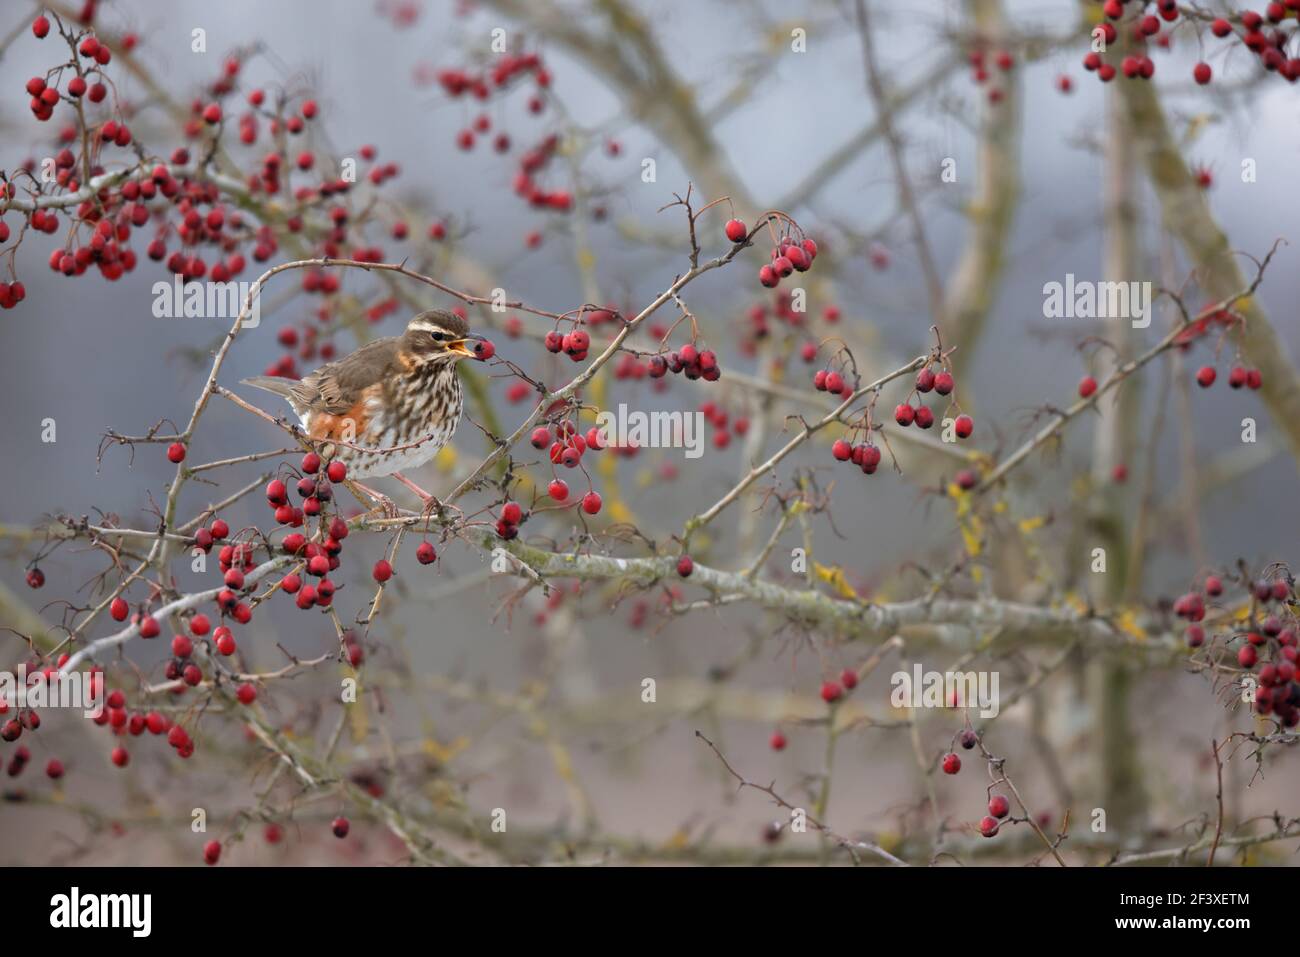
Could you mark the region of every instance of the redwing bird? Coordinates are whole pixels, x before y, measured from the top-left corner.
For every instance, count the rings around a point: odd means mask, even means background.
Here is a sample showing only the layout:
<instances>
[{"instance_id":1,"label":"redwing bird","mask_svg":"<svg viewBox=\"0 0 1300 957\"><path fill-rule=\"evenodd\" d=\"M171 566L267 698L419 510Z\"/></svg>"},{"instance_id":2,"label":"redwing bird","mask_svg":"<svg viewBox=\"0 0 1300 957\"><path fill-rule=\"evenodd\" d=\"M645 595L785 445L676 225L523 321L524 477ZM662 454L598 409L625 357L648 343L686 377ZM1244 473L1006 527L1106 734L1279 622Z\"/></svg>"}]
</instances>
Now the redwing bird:
<instances>
[{"instance_id":1,"label":"redwing bird","mask_svg":"<svg viewBox=\"0 0 1300 957\"><path fill-rule=\"evenodd\" d=\"M483 337L469 333L465 320L445 310L425 310L411 319L402 335L378 339L306 375L299 381L267 376L252 377L242 382L284 397L298 416L304 430L314 439L340 443L334 456L346 464L351 480L392 475L428 502L433 498L400 473L402 469L414 468L427 462L452 438L461 417L463 404L461 384L455 366L463 358L481 356ZM361 486L382 502L385 498Z\"/></svg>"}]
</instances>

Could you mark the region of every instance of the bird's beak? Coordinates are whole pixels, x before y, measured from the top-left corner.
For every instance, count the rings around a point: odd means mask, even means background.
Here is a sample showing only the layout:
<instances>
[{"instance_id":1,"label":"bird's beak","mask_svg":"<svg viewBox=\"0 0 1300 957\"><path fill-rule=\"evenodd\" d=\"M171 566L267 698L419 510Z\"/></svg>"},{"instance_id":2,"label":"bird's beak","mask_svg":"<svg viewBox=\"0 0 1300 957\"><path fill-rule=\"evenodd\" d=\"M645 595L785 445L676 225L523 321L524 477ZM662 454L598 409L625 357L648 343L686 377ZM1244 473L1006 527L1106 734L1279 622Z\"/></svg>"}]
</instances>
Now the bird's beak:
<instances>
[{"instance_id":1,"label":"bird's beak","mask_svg":"<svg viewBox=\"0 0 1300 957\"><path fill-rule=\"evenodd\" d=\"M447 344L447 349L459 355L471 358L475 358L476 354L470 342L473 340L481 340L485 337L474 334L468 334L465 338L454 340Z\"/></svg>"}]
</instances>

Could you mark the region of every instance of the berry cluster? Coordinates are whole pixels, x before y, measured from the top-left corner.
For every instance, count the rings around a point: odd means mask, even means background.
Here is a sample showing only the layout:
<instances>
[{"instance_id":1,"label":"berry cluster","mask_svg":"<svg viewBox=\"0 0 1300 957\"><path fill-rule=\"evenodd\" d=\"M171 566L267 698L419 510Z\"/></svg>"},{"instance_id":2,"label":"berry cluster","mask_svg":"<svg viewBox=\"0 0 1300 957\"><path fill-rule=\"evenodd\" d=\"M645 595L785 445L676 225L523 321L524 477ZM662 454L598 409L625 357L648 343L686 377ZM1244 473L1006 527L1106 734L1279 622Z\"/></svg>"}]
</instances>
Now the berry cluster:
<instances>
[{"instance_id":1,"label":"berry cluster","mask_svg":"<svg viewBox=\"0 0 1300 957\"><path fill-rule=\"evenodd\" d=\"M1259 390L1262 386L1262 375L1259 369L1253 368L1248 369L1240 365L1234 365L1230 371L1228 381L1230 388L1239 389L1245 386L1253 390ZM1217 379L1217 371L1214 366L1208 365L1198 368L1195 377L1198 385L1204 388L1209 388Z\"/></svg>"},{"instance_id":2,"label":"berry cluster","mask_svg":"<svg viewBox=\"0 0 1300 957\"><path fill-rule=\"evenodd\" d=\"M988 82L990 78L987 53L982 49L976 49L969 55L969 61L973 71L973 80L978 85L982 85ZM997 69L1004 73L1011 71L1015 65L1015 59L1009 51L1000 50L993 57L993 62ZM988 89L987 96L990 103L998 103L1004 98L1004 91L993 83Z\"/></svg>"},{"instance_id":3,"label":"berry cluster","mask_svg":"<svg viewBox=\"0 0 1300 957\"><path fill-rule=\"evenodd\" d=\"M677 350L666 355L656 355L649 360L648 373L652 379L660 379L670 372L674 374L682 374L689 380L717 381L722 376L716 355L711 349L700 350L692 343L687 343Z\"/></svg>"},{"instance_id":4,"label":"berry cluster","mask_svg":"<svg viewBox=\"0 0 1300 957\"><path fill-rule=\"evenodd\" d=\"M593 426L583 435L572 420L565 420L552 427L540 426L533 430L529 440L535 449L549 449L549 457L552 464L553 478L548 487L548 496L557 503L568 502L570 492L567 483L554 474L555 465L571 468L579 468L583 456L587 451L600 452L608 446L600 429ZM584 512L593 516L599 512L602 504L601 497L589 485L589 491L579 503ZM510 539L515 537L521 519L498 522L498 532L503 538Z\"/></svg>"}]
</instances>

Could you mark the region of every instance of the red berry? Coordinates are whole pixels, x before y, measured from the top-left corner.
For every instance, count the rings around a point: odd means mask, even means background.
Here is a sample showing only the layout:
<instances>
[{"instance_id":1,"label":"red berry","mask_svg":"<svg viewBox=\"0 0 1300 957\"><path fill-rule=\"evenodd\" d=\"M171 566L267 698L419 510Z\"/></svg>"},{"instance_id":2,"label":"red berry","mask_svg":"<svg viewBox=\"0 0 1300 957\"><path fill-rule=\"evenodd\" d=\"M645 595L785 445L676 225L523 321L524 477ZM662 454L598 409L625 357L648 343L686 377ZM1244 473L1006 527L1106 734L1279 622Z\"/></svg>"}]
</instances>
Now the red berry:
<instances>
[{"instance_id":1,"label":"red berry","mask_svg":"<svg viewBox=\"0 0 1300 957\"><path fill-rule=\"evenodd\" d=\"M957 417L954 424L955 432L958 438L967 438L973 433L973 421L970 416L964 414Z\"/></svg>"},{"instance_id":2,"label":"red berry","mask_svg":"<svg viewBox=\"0 0 1300 957\"><path fill-rule=\"evenodd\" d=\"M60 760L53 758L47 763L46 769L46 773L49 778L53 780L57 780L63 777L64 773L64 766Z\"/></svg>"},{"instance_id":3,"label":"red berry","mask_svg":"<svg viewBox=\"0 0 1300 957\"><path fill-rule=\"evenodd\" d=\"M128 603L120 596L114 598L110 605L110 616L117 621L123 621L127 618L129 611Z\"/></svg>"},{"instance_id":4,"label":"red berry","mask_svg":"<svg viewBox=\"0 0 1300 957\"><path fill-rule=\"evenodd\" d=\"M974 748L979 742L979 735L969 728L962 731L959 737L959 742L963 749L970 750Z\"/></svg>"},{"instance_id":5,"label":"red berry","mask_svg":"<svg viewBox=\"0 0 1300 957\"><path fill-rule=\"evenodd\" d=\"M110 757L113 764L119 767L124 767L128 765L130 758L129 754L124 747L118 746L112 750Z\"/></svg>"},{"instance_id":6,"label":"red berry","mask_svg":"<svg viewBox=\"0 0 1300 957\"><path fill-rule=\"evenodd\" d=\"M301 469L304 473L311 474L315 474L319 469L321 464L321 460L318 454L313 451L305 454L301 463Z\"/></svg>"},{"instance_id":7,"label":"red berry","mask_svg":"<svg viewBox=\"0 0 1300 957\"><path fill-rule=\"evenodd\" d=\"M551 498L558 502L563 502L568 498L569 492L568 486L564 481L557 478L552 481L548 487L548 493Z\"/></svg>"},{"instance_id":8,"label":"red berry","mask_svg":"<svg viewBox=\"0 0 1300 957\"><path fill-rule=\"evenodd\" d=\"M168 460L177 465L184 460L186 456L186 449L185 445L179 442L175 442L168 447L167 454Z\"/></svg>"},{"instance_id":9,"label":"red berry","mask_svg":"<svg viewBox=\"0 0 1300 957\"><path fill-rule=\"evenodd\" d=\"M189 657L193 651L193 642L187 635L175 635L172 640L172 652L175 657L184 659Z\"/></svg>"},{"instance_id":10,"label":"red berry","mask_svg":"<svg viewBox=\"0 0 1300 957\"><path fill-rule=\"evenodd\" d=\"M772 733L769 740L769 744L772 750L777 751L783 750L787 745L787 739L781 731L777 730Z\"/></svg>"},{"instance_id":11,"label":"red berry","mask_svg":"<svg viewBox=\"0 0 1300 957\"><path fill-rule=\"evenodd\" d=\"M931 391L934 387L936 379L935 373L928 366L920 371L917 376L915 386L918 392L927 393Z\"/></svg>"},{"instance_id":12,"label":"red berry","mask_svg":"<svg viewBox=\"0 0 1300 957\"><path fill-rule=\"evenodd\" d=\"M597 493L593 491L584 496L582 503L582 510L588 514L595 515L601 510L602 504L601 496Z\"/></svg>"},{"instance_id":13,"label":"red berry","mask_svg":"<svg viewBox=\"0 0 1300 957\"><path fill-rule=\"evenodd\" d=\"M744 240L748 232L745 225L741 220L733 219L726 223L724 230L727 237L732 243L738 243Z\"/></svg>"},{"instance_id":14,"label":"red berry","mask_svg":"<svg viewBox=\"0 0 1300 957\"><path fill-rule=\"evenodd\" d=\"M1009 800L1003 795L994 795L989 801L988 806L989 814L998 819L1004 818L1009 814L1010 808Z\"/></svg>"},{"instance_id":15,"label":"red berry","mask_svg":"<svg viewBox=\"0 0 1300 957\"><path fill-rule=\"evenodd\" d=\"M856 671L851 668L844 668L840 676L840 683L848 690L852 690L858 685L858 676Z\"/></svg>"},{"instance_id":16,"label":"red berry","mask_svg":"<svg viewBox=\"0 0 1300 957\"><path fill-rule=\"evenodd\" d=\"M334 460L329 463L326 470L327 477L331 482L338 483L345 481L347 473L346 465L342 461Z\"/></svg>"},{"instance_id":17,"label":"red berry","mask_svg":"<svg viewBox=\"0 0 1300 957\"><path fill-rule=\"evenodd\" d=\"M839 439L832 445L832 451L833 457L839 461L847 461L851 457L852 451L851 445L843 439Z\"/></svg>"},{"instance_id":18,"label":"red berry","mask_svg":"<svg viewBox=\"0 0 1300 957\"><path fill-rule=\"evenodd\" d=\"M951 775L957 774L961 768L961 760L959 756L950 752L943 757L942 764L942 769L944 773Z\"/></svg>"},{"instance_id":19,"label":"red berry","mask_svg":"<svg viewBox=\"0 0 1300 957\"><path fill-rule=\"evenodd\" d=\"M820 693L823 700L829 704L839 700L843 693L842 687L838 682L832 681L825 681L821 687Z\"/></svg>"},{"instance_id":20,"label":"red berry","mask_svg":"<svg viewBox=\"0 0 1300 957\"><path fill-rule=\"evenodd\" d=\"M48 35L50 28L50 21L43 15L36 17L32 24L32 31L36 38L42 39Z\"/></svg>"},{"instance_id":21,"label":"red berry","mask_svg":"<svg viewBox=\"0 0 1300 957\"><path fill-rule=\"evenodd\" d=\"M140 620L139 631L141 638L146 639L156 638L160 632L160 626L156 620L151 616L146 615Z\"/></svg>"},{"instance_id":22,"label":"red berry","mask_svg":"<svg viewBox=\"0 0 1300 957\"><path fill-rule=\"evenodd\" d=\"M895 412L895 419L898 425L905 427L911 425L915 418L915 411L913 407L905 403L897 405Z\"/></svg>"},{"instance_id":23,"label":"red berry","mask_svg":"<svg viewBox=\"0 0 1300 957\"><path fill-rule=\"evenodd\" d=\"M523 515L521 506L517 502L509 501L504 504L501 511L501 516L502 520L511 525L518 525L522 522Z\"/></svg>"},{"instance_id":24,"label":"red berry","mask_svg":"<svg viewBox=\"0 0 1300 957\"><path fill-rule=\"evenodd\" d=\"M534 448L540 450L545 448L551 441L551 434L549 429L545 427L537 427L531 434L530 441Z\"/></svg>"},{"instance_id":25,"label":"red berry","mask_svg":"<svg viewBox=\"0 0 1300 957\"><path fill-rule=\"evenodd\" d=\"M837 372L832 371L827 374L825 381L826 390L832 394L839 394L843 392L845 388L845 384L841 375Z\"/></svg>"},{"instance_id":26,"label":"red berry","mask_svg":"<svg viewBox=\"0 0 1300 957\"><path fill-rule=\"evenodd\" d=\"M1247 371L1246 385L1252 390L1259 390L1262 386L1262 373L1257 369L1251 369Z\"/></svg>"},{"instance_id":27,"label":"red berry","mask_svg":"<svg viewBox=\"0 0 1300 957\"><path fill-rule=\"evenodd\" d=\"M1211 25L1211 31L1217 37L1222 38L1228 36L1232 31L1231 24L1226 19L1220 18L1216 18Z\"/></svg>"},{"instance_id":28,"label":"red berry","mask_svg":"<svg viewBox=\"0 0 1300 957\"><path fill-rule=\"evenodd\" d=\"M1247 644L1240 648L1238 654L1238 665L1244 669L1249 669L1253 668L1257 661L1257 652L1253 645Z\"/></svg>"},{"instance_id":29,"label":"red berry","mask_svg":"<svg viewBox=\"0 0 1300 957\"><path fill-rule=\"evenodd\" d=\"M416 557L419 562L426 565L433 563L436 559L436 552L434 546L430 543L426 541L420 544L416 550Z\"/></svg>"},{"instance_id":30,"label":"red berry","mask_svg":"<svg viewBox=\"0 0 1300 957\"><path fill-rule=\"evenodd\" d=\"M1207 576L1204 587L1206 594L1212 597L1216 597L1222 594L1223 588L1221 580L1216 576Z\"/></svg>"},{"instance_id":31,"label":"red berry","mask_svg":"<svg viewBox=\"0 0 1300 957\"><path fill-rule=\"evenodd\" d=\"M215 519L210 527L210 533L215 540L224 540L229 534L229 528L228 523L221 519Z\"/></svg>"},{"instance_id":32,"label":"red berry","mask_svg":"<svg viewBox=\"0 0 1300 957\"><path fill-rule=\"evenodd\" d=\"M1209 64L1203 62L1199 62L1194 66L1193 73L1193 77L1198 84L1203 85L1210 83L1212 75L1212 70Z\"/></svg>"},{"instance_id":33,"label":"red berry","mask_svg":"<svg viewBox=\"0 0 1300 957\"><path fill-rule=\"evenodd\" d=\"M915 408L914 417L915 424L922 429L929 429L933 424L934 418L933 412L927 407L923 406L919 406Z\"/></svg>"},{"instance_id":34,"label":"red berry","mask_svg":"<svg viewBox=\"0 0 1300 957\"><path fill-rule=\"evenodd\" d=\"M393 571L391 564L386 559L381 559L375 562L372 571L372 575L375 581L382 583L387 581L392 577Z\"/></svg>"},{"instance_id":35,"label":"red berry","mask_svg":"<svg viewBox=\"0 0 1300 957\"><path fill-rule=\"evenodd\" d=\"M1085 376L1080 381L1078 387L1078 393L1080 397L1086 399L1095 393L1097 388L1097 381L1091 376Z\"/></svg>"},{"instance_id":36,"label":"red berry","mask_svg":"<svg viewBox=\"0 0 1300 957\"><path fill-rule=\"evenodd\" d=\"M249 705L255 701L257 694L256 688L250 683L245 682L238 687L236 691L237 700L242 704Z\"/></svg>"},{"instance_id":37,"label":"red berry","mask_svg":"<svg viewBox=\"0 0 1300 957\"><path fill-rule=\"evenodd\" d=\"M209 124L215 124L220 122L222 117L222 110L220 104L212 103L206 106L202 112L203 120Z\"/></svg>"},{"instance_id":38,"label":"red berry","mask_svg":"<svg viewBox=\"0 0 1300 957\"><path fill-rule=\"evenodd\" d=\"M935 376L934 389L939 395L947 395L951 393L955 384L952 374L945 370L940 372Z\"/></svg>"},{"instance_id":39,"label":"red berry","mask_svg":"<svg viewBox=\"0 0 1300 957\"><path fill-rule=\"evenodd\" d=\"M1196 382L1203 388L1208 388L1215 382L1217 375L1215 368L1211 366L1203 366L1196 372Z\"/></svg>"},{"instance_id":40,"label":"red berry","mask_svg":"<svg viewBox=\"0 0 1300 957\"><path fill-rule=\"evenodd\" d=\"M999 823L994 817L986 816L980 821L980 832L984 837L989 838L996 836L999 830Z\"/></svg>"},{"instance_id":41,"label":"red berry","mask_svg":"<svg viewBox=\"0 0 1300 957\"><path fill-rule=\"evenodd\" d=\"M684 555L679 558L676 567L678 575L684 578L688 577L692 574L694 566L693 561L690 556Z\"/></svg>"},{"instance_id":42,"label":"red berry","mask_svg":"<svg viewBox=\"0 0 1300 957\"><path fill-rule=\"evenodd\" d=\"M341 839L346 838L350 829L350 824L347 818L340 816L333 820L331 825L332 831L335 837Z\"/></svg>"},{"instance_id":43,"label":"red berry","mask_svg":"<svg viewBox=\"0 0 1300 957\"><path fill-rule=\"evenodd\" d=\"M222 849L221 843L215 840L211 840L204 844L203 855L205 863L209 865L214 865L219 861Z\"/></svg>"},{"instance_id":44,"label":"red berry","mask_svg":"<svg viewBox=\"0 0 1300 957\"><path fill-rule=\"evenodd\" d=\"M1193 648L1197 648L1203 645L1205 637L1203 628L1199 625L1195 624L1190 624L1185 631L1185 637L1188 647Z\"/></svg>"},{"instance_id":45,"label":"red berry","mask_svg":"<svg viewBox=\"0 0 1300 957\"><path fill-rule=\"evenodd\" d=\"M236 649L236 643L233 637L229 631L227 631L216 637L216 646L219 653L225 656L232 655Z\"/></svg>"}]
</instances>

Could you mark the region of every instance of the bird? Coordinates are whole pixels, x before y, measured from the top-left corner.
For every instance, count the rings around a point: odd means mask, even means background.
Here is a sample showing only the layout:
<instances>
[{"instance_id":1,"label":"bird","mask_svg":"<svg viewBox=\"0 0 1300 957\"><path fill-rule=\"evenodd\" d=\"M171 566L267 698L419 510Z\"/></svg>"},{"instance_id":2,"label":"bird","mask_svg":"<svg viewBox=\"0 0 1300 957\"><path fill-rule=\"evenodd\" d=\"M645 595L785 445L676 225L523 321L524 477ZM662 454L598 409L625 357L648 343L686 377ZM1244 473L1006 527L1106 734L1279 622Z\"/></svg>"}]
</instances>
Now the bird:
<instances>
[{"instance_id":1,"label":"bird","mask_svg":"<svg viewBox=\"0 0 1300 957\"><path fill-rule=\"evenodd\" d=\"M346 464L348 477L379 502L390 504L386 497L359 483L361 479L391 476L416 492L428 506L437 500L402 474L429 461L447 444L457 429L463 410L462 386L455 366L464 358L487 359L494 353L486 338L470 333L466 321L448 310L432 309L415 314L401 335L377 339L295 381L274 376L254 376L241 382L285 398L311 440L336 443L334 457Z\"/></svg>"}]
</instances>

